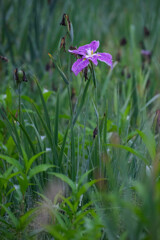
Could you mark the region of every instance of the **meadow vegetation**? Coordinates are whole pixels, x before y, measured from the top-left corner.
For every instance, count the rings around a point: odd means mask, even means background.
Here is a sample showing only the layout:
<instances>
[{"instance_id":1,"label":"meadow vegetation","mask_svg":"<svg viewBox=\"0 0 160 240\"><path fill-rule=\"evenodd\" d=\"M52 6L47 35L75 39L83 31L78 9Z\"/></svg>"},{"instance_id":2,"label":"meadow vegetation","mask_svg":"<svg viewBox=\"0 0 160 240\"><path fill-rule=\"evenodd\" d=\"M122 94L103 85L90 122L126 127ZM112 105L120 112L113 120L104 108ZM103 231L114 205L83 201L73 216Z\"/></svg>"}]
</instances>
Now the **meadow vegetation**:
<instances>
[{"instance_id":1,"label":"meadow vegetation","mask_svg":"<svg viewBox=\"0 0 160 240\"><path fill-rule=\"evenodd\" d=\"M80 1L76 0L23 0L0 0L0 82L1 86L0 95L0 240L26 240L30 239L53 240L160 240L160 100L160 30L160 0L127 1L97 0ZM77 58L67 50L87 44L94 40L100 41L99 52L106 52L111 54L113 59L113 69L100 61L97 66L91 65L76 76L70 69Z\"/></svg>"}]
</instances>

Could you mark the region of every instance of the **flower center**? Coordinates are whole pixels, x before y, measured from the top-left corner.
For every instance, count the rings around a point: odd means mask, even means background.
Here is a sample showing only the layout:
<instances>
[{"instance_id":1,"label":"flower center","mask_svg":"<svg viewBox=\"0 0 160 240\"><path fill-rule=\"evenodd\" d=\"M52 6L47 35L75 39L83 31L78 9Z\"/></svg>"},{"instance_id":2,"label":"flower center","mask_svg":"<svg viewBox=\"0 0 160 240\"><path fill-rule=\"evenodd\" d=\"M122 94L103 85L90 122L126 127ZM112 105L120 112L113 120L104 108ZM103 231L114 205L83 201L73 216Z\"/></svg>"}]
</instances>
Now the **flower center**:
<instances>
[{"instance_id":1,"label":"flower center","mask_svg":"<svg viewBox=\"0 0 160 240\"><path fill-rule=\"evenodd\" d=\"M86 53L87 51L86 58L92 57L94 55L93 50L89 49L88 50L87 48Z\"/></svg>"}]
</instances>

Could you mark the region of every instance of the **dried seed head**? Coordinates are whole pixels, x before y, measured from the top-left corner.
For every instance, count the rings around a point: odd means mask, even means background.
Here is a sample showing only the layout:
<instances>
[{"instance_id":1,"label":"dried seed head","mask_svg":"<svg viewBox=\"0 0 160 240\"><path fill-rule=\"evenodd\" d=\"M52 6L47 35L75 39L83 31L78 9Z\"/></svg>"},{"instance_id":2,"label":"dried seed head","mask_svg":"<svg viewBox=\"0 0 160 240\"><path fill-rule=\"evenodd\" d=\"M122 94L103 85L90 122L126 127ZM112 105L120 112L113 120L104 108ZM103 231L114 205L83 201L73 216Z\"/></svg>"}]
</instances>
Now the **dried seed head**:
<instances>
[{"instance_id":1,"label":"dried seed head","mask_svg":"<svg viewBox=\"0 0 160 240\"><path fill-rule=\"evenodd\" d=\"M71 28L70 19L69 21L69 16L68 15L64 13L61 21L60 25L65 26L67 26L68 31L70 32Z\"/></svg>"},{"instance_id":2,"label":"dried seed head","mask_svg":"<svg viewBox=\"0 0 160 240\"><path fill-rule=\"evenodd\" d=\"M66 51L65 48L65 37L62 37L60 47L61 48L65 49L63 50Z\"/></svg>"},{"instance_id":3,"label":"dried seed head","mask_svg":"<svg viewBox=\"0 0 160 240\"><path fill-rule=\"evenodd\" d=\"M77 50L77 47L70 46L69 50Z\"/></svg>"},{"instance_id":4,"label":"dried seed head","mask_svg":"<svg viewBox=\"0 0 160 240\"><path fill-rule=\"evenodd\" d=\"M119 50L116 55L116 59L119 63L121 60L121 52Z\"/></svg>"},{"instance_id":5,"label":"dried seed head","mask_svg":"<svg viewBox=\"0 0 160 240\"><path fill-rule=\"evenodd\" d=\"M128 43L127 42L126 38L122 38L120 41L120 45L123 46L124 46Z\"/></svg>"},{"instance_id":6,"label":"dried seed head","mask_svg":"<svg viewBox=\"0 0 160 240\"><path fill-rule=\"evenodd\" d=\"M146 26L144 26L144 34L147 38L150 34L150 32Z\"/></svg>"},{"instance_id":7,"label":"dried seed head","mask_svg":"<svg viewBox=\"0 0 160 240\"><path fill-rule=\"evenodd\" d=\"M156 112L157 124L158 127L160 127L160 110L159 108Z\"/></svg>"},{"instance_id":8,"label":"dried seed head","mask_svg":"<svg viewBox=\"0 0 160 240\"><path fill-rule=\"evenodd\" d=\"M51 69L55 68L55 66L53 62L51 61L50 61L46 64L45 69L46 71L50 71Z\"/></svg>"},{"instance_id":9,"label":"dried seed head","mask_svg":"<svg viewBox=\"0 0 160 240\"><path fill-rule=\"evenodd\" d=\"M0 59L5 62L8 62L8 59L6 57L2 56L0 56Z\"/></svg>"},{"instance_id":10,"label":"dried seed head","mask_svg":"<svg viewBox=\"0 0 160 240\"><path fill-rule=\"evenodd\" d=\"M71 92L71 101L75 96L76 92L75 88L72 87Z\"/></svg>"},{"instance_id":11,"label":"dried seed head","mask_svg":"<svg viewBox=\"0 0 160 240\"><path fill-rule=\"evenodd\" d=\"M93 138L94 140L97 135L98 133L98 128L96 127L93 132Z\"/></svg>"},{"instance_id":12,"label":"dried seed head","mask_svg":"<svg viewBox=\"0 0 160 240\"><path fill-rule=\"evenodd\" d=\"M84 75L85 81L88 80L88 66L84 68Z\"/></svg>"}]
</instances>

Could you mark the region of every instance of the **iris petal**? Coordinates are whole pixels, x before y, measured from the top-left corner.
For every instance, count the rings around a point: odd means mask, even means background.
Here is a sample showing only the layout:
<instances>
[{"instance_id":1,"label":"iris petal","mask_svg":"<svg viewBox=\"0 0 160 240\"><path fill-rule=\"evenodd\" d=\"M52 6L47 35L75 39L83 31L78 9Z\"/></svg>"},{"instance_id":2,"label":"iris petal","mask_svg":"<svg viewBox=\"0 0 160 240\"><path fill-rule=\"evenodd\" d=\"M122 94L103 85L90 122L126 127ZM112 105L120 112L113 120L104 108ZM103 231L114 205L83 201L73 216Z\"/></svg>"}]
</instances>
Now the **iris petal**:
<instances>
[{"instance_id":1,"label":"iris petal","mask_svg":"<svg viewBox=\"0 0 160 240\"><path fill-rule=\"evenodd\" d=\"M72 70L76 76L77 76L79 72L83 70L87 65L88 67L89 61L88 59L83 59L85 58L81 59L83 58L79 59L72 65Z\"/></svg>"},{"instance_id":2,"label":"iris petal","mask_svg":"<svg viewBox=\"0 0 160 240\"><path fill-rule=\"evenodd\" d=\"M97 62L98 57L96 53L94 56L87 58L90 60L97 66L98 64L98 60Z\"/></svg>"},{"instance_id":3,"label":"iris petal","mask_svg":"<svg viewBox=\"0 0 160 240\"><path fill-rule=\"evenodd\" d=\"M93 40L90 44L84 45L78 48L77 50L86 52L86 51L90 49L91 50L93 50L93 53L98 49L99 45L99 41L94 40L94 42Z\"/></svg>"},{"instance_id":4,"label":"iris petal","mask_svg":"<svg viewBox=\"0 0 160 240\"><path fill-rule=\"evenodd\" d=\"M81 51L77 49L78 50L67 50L70 52L78 55L85 56L87 54L83 51Z\"/></svg>"},{"instance_id":5,"label":"iris petal","mask_svg":"<svg viewBox=\"0 0 160 240\"><path fill-rule=\"evenodd\" d=\"M98 57L98 61L99 60L106 63L108 65L112 68L113 68L112 57L109 53L97 53Z\"/></svg>"}]
</instances>

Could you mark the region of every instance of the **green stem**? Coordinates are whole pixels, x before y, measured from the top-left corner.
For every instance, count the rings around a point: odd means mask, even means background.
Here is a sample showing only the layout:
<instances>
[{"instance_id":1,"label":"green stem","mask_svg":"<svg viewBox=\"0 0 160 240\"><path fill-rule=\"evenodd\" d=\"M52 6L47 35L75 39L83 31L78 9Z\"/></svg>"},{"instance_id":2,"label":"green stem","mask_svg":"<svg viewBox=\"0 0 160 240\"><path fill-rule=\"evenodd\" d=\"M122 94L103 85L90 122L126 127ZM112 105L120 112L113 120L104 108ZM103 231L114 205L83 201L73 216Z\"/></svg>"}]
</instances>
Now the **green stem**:
<instances>
[{"instance_id":1,"label":"green stem","mask_svg":"<svg viewBox=\"0 0 160 240\"><path fill-rule=\"evenodd\" d=\"M21 91L20 87L21 87L19 83L18 86L18 112L19 118L19 122L21 122Z\"/></svg>"}]
</instances>

